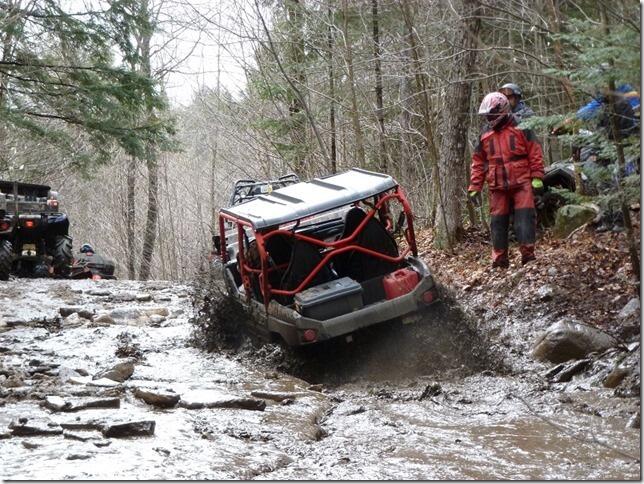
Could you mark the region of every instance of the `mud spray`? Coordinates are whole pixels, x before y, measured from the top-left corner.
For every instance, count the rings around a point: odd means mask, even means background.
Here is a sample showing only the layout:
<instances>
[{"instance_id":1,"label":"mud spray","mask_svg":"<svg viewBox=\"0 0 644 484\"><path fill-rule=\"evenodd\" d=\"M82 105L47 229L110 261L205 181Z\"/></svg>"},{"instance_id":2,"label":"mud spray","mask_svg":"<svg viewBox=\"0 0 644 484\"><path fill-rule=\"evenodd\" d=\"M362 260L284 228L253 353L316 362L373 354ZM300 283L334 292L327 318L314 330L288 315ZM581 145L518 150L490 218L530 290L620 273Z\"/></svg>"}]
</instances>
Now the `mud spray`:
<instances>
[{"instance_id":1,"label":"mud spray","mask_svg":"<svg viewBox=\"0 0 644 484\"><path fill-rule=\"evenodd\" d=\"M502 373L506 370L502 358L480 331L475 323L461 308L447 288L439 287L440 299L425 312L421 321L406 325L396 320L363 329L352 334L350 340L339 338L300 348L290 348L285 345L259 341L244 331L244 320L251 317L240 304L226 296L219 283L211 278L206 278L194 295L195 312L193 342L207 351L226 351L251 364L281 371L315 384L338 385L359 381L386 381L393 382L419 376L462 377L481 372Z\"/></svg>"}]
</instances>

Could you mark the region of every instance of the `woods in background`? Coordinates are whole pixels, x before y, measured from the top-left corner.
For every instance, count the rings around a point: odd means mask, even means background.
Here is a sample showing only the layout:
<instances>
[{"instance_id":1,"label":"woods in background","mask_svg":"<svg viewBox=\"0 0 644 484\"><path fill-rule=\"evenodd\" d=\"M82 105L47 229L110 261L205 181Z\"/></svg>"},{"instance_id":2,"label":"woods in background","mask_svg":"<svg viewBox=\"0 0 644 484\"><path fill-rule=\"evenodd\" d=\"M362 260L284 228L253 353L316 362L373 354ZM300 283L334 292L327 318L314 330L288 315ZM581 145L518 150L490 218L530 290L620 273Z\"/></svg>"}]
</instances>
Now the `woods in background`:
<instances>
[{"instance_id":1,"label":"woods in background","mask_svg":"<svg viewBox=\"0 0 644 484\"><path fill-rule=\"evenodd\" d=\"M87 13L65 10L57 1L0 0L0 178L46 183L63 193L63 206L70 215L76 247L87 240L118 261L120 277L186 279L207 262L215 209L226 203L233 179L275 177L293 171L303 179L355 167L389 172L406 188L421 223L436 227L435 243L450 251L462 236L464 225L477 222L465 195L471 153L481 128L476 110L483 96L510 81L519 84L536 115L530 124L539 133L547 163L566 158L579 135L574 129L561 138L548 134L600 91L627 82L639 90L640 50L640 8L631 1L495 0L416 1L412 0L289 0L207 4L158 0L97 2ZM207 69L224 72L220 59L233 56L246 72L246 85L238 92L230 92L219 79L195 91L189 106L173 106L166 94L168 75L197 51L189 48L184 55L173 45L181 38L216 51L217 64ZM606 154L617 160L639 150L639 140L613 138L597 133Z\"/></svg>"}]
</instances>

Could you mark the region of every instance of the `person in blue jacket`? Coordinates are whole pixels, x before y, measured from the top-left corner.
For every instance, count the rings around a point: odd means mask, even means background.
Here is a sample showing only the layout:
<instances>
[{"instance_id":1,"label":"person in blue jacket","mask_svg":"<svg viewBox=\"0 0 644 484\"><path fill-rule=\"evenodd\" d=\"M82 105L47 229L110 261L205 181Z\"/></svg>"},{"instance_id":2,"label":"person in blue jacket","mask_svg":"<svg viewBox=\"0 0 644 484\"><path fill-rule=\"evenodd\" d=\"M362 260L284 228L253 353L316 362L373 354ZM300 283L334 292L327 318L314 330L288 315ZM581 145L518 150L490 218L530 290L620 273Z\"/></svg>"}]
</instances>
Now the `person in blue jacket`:
<instances>
[{"instance_id":1,"label":"person in blue jacket","mask_svg":"<svg viewBox=\"0 0 644 484\"><path fill-rule=\"evenodd\" d=\"M621 84L616 90L615 95L627 101L633 111L634 115L639 119L640 109L640 97L638 92L629 84ZM598 95L577 111L576 116L578 118L586 121L590 120L598 115L605 100L605 95Z\"/></svg>"}]
</instances>

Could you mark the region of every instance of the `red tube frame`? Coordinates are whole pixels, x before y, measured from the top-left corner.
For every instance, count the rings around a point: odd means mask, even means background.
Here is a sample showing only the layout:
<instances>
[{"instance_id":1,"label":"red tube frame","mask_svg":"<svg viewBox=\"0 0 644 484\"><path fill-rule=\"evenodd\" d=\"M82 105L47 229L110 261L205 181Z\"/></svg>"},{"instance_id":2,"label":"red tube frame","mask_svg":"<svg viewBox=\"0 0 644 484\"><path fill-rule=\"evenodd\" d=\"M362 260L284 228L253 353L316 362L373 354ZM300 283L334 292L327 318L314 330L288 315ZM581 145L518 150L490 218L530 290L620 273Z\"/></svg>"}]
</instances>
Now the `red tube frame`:
<instances>
[{"instance_id":1,"label":"red tube frame","mask_svg":"<svg viewBox=\"0 0 644 484\"><path fill-rule=\"evenodd\" d=\"M391 262L401 262L411 252L414 256L418 256L413 223L413 217L410 205L401 187L393 188L393 193L376 195L379 199L375 206L368 212L365 218L349 237L331 242L327 242L308 236L283 229L271 230L265 233L255 231L251 223L247 221L225 213L219 212L219 224L221 243L221 255L223 263L228 262L228 256L226 248L225 227L224 221L228 220L237 225L238 247L238 261L241 277L246 291L247 297L251 297L250 274L258 274L261 292L263 296L266 308L273 295L280 295L291 296L303 290L335 255L354 250ZM305 241L323 248L331 248L323 258L302 282L293 290L272 289L268 281L268 272L275 269L268 269L265 241L269 238L279 234ZM400 202L407 219L407 227L404 233L408 246L398 257L389 256L351 243L363 229L367 223L380 209L385 208L390 199L395 199ZM244 254L244 227L249 227L254 232L261 263L261 268L251 268L246 262Z\"/></svg>"}]
</instances>

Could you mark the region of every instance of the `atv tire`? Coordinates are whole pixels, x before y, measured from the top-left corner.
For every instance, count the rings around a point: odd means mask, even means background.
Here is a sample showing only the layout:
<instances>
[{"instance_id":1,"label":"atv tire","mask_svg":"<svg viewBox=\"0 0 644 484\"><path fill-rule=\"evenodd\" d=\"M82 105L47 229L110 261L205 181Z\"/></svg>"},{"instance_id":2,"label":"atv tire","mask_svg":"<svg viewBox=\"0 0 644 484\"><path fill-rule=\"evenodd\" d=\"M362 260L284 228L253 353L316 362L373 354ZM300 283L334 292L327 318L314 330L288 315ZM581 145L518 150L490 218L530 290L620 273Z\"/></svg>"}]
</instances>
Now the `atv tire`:
<instances>
[{"instance_id":1,"label":"atv tire","mask_svg":"<svg viewBox=\"0 0 644 484\"><path fill-rule=\"evenodd\" d=\"M61 276L65 277L69 275L73 260L72 249L72 238L68 236L56 236L54 243L54 247L52 252L54 272L57 276Z\"/></svg>"},{"instance_id":2,"label":"atv tire","mask_svg":"<svg viewBox=\"0 0 644 484\"><path fill-rule=\"evenodd\" d=\"M7 240L0 240L0 280L8 280L11 272L13 260L13 250L11 242Z\"/></svg>"}]
</instances>

